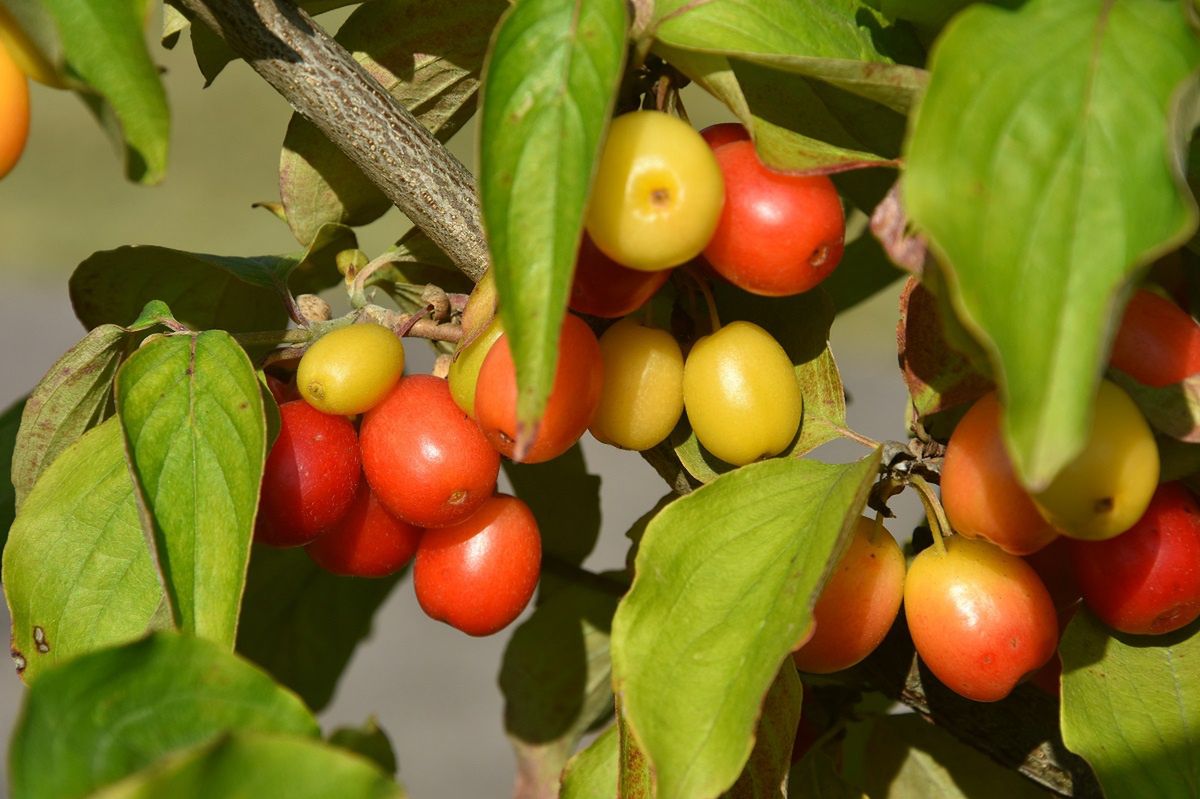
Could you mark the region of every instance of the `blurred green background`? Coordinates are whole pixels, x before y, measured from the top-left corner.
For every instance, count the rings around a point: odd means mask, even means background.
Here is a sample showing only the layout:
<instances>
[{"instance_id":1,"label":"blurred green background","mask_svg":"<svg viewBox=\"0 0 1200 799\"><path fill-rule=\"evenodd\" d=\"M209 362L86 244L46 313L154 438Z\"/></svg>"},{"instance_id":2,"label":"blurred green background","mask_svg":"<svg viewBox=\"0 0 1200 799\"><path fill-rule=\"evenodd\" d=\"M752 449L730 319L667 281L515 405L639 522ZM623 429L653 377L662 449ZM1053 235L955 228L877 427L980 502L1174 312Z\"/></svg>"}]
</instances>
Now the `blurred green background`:
<instances>
[{"instance_id":1,"label":"blurred green background","mask_svg":"<svg viewBox=\"0 0 1200 799\"><path fill-rule=\"evenodd\" d=\"M298 249L286 226L252 202L278 199L277 164L290 108L242 62L233 63L205 90L186 35L172 52L152 44L153 57L162 65L172 112L171 162L166 182L149 189L125 183L119 156L77 97L34 84L31 138L21 163L0 185L0 325L4 379L0 402L3 407L28 392L55 359L84 334L68 304L66 282L74 266L93 252L128 244L155 244L181 249L232 255L283 253ZM487 639L472 639L422 616L407 583L401 585L377 617L374 636L355 656L323 721L328 726L360 723L374 712L391 736L400 761L400 777L415 797L505 796L511 794L512 755L503 733L502 698L494 680L509 630ZM834 328L834 348L851 398L850 424L876 438L902 438L905 395L896 365L895 338L897 284L840 318ZM603 477L604 530L589 567L604 568L623 565L627 541L622 534L666 489L637 455L605 447L588 438L583 445L590 466ZM361 247L375 255L403 234L409 224L395 209L360 233ZM5 744L19 708L21 684L11 671L0 679L0 743ZM684 96L697 127L730 118L716 103L692 88ZM450 143L453 151L472 167L475 129L471 123ZM893 532L904 537L917 517L916 502L900 502ZM847 460L863 454L856 446L835 443L817 453L824 460ZM327 14L320 21L333 30L342 17ZM414 369L430 361L417 355Z\"/></svg>"}]
</instances>

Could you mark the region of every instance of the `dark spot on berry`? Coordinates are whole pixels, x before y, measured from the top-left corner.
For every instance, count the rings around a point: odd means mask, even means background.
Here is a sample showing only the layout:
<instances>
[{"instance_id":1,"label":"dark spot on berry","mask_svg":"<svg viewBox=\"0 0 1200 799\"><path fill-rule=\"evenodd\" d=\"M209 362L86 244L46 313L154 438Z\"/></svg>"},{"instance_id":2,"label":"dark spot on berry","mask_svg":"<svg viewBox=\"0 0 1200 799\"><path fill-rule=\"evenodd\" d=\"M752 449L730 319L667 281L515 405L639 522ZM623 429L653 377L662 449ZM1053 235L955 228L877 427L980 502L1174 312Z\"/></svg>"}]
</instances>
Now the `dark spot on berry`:
<instances>
[{"instance_id":1,"label":"dark spot on berry","mask_svg":"<svg viewBox=\"0 0 1200 799\"><path fill-rule=\"evenodd\" d=\"M820 245L813 253L809 260L810 264L813 268L820 268L827 261L829 254L829 247L826 245Z\"/></svg>"},{"instance_id":2,"label":"dark spot on berry","mask_svg":"<svg viewBox=\"0 0 1200 799\"><path fill-rule=\"evenodd\" d=\"M650 200L653 205L661 207L661 206L665 206L670 202L671 196L670 191L665 188L656 188L650 194Z\"/></svg>"},{"instance_id":3,"label":"dark spot on berry","mask_svg":"<svg viewBox=\"0 0 1200 799\"><path fill-rule=\"evenodd\" d=\"M1093 507L1095 513L1100 514L1105 514L1109 513L1113 510L1115 503L1113 497L1103 497L1095 500Z\"/></svg>"}]
</instances>

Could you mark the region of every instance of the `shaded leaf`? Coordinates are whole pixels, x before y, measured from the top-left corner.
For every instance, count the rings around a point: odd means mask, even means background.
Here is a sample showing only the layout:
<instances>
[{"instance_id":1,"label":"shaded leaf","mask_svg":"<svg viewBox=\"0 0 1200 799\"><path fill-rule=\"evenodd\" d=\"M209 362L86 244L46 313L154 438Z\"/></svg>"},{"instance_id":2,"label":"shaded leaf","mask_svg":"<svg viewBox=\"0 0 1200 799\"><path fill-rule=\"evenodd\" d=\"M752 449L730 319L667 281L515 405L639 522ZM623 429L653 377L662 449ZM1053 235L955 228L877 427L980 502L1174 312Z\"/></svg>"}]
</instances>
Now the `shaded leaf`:
<instances>
[{"instance_id":1,"label":"shaded leaf","mask_svg":"<svg viewBox=\"0 0 1200 799\"><path fill-rule=\"evenodd\" d=\"M1029 799L1055 796L1012 770L1001 766L977 750L958 741L947 732L915 714L881 716L873 724L865 755L869 767L864 770L866 794L873 799L904 799L917 796L944 797L948 799Z\"/></svg>"},{"instance_id":2,"label":"shaded leaf","mask_svg":"<svg viewBox=\"0 0 1200 799\"><path fill-rule=\"evenodd\" d=\"M158 183L165 174L169 133L169 114L165 93L156 68L150 57L143 35L144 5L138 0L45 0L44 6L53 18L67 67L71 73L96 92L80 91L80 95L124 154L128 179L147 184Z\"/></svg>"},{"instance_id":3,"label":"shaded leaf","mask_svg":"<svg viewBox=\"0 0 1200 799\"><path fill-rule=\"evenodd\" d=\"M800 717L803 687L790 658L784 661L763 702L753 751L741 775L726 795L730 799L758 799L768 797L783 797L792 761L793 746Z\"/></svg>"},{"instance_id":4,"label":"shaded leaf","mask_svg":"<svg viewBox=\"0 0 1200 799\"><path fill-rule=\"evenodd\" d=\"M498 681L505 698L505 729L517 753L517 795L525 797L556 796L561 772L584 733L612 707L609 637L611 621L619 596L588 585L566 583L542 601L532 615L516 629L505 651Z\"/></svg>"},{"instance_id":5,"label":"shaded leaf","mask_svg":"<svg viewBox=\"0 0 1200 799\"><path fill-rule=\"evenodd\" d=\"M974 367L971 361L948 342L943 327L943 316L933 295L911 276L907 281L900 297L900 318L897 328L897 348L900 366L914 410L920 418L972 402L993 388L991 381Z\"/></svg>"},{"instance_id":6,"label":"shaded leaf","mask_svg":"<svg viewBox=\"0 0 1200 799\"><path fill-rule=\"evenodd\" d=\"M19 672L30 683L50 666L89 651L143 636L163 601L163 590L143 535L126 462L119 420L112 418L82 436L53 462L30 492L14 522L3 554L5 593L12 622L12 650Z\"/></svg>"},{"instance_id":7,"label":"shaded leaf","mask_svg":"<svg viewBox=\"0 0 1200 799\"><path fill-rule=\"evenodd\" d=\"M233 649L266 450L266 427L260 385L244 351L225 332L213 331L192 335L176 335L147 342L125 362L116 379L116 407L124 429L129 462L136 481L144 531L152 542L177 627Z\"/></svg>"},{"instance_id":8,"label":"shaded leaf","mask_svg":"<svg viewBox=\"0 0 1200 799\"><path fill-rule=\"evenodd\" d=\"M1178 4L1162 0L1099 4L1086 0L1035 0L1014 13L980 5L965 10L946 28L932 57L930 85L916 113L907 150L904 205L949 272L954 309L990 352L1006 403L1005 436L1018 473L1031 488L1043 487L1084 444L1114 309L1121 307L1126 284L1143 263L1185 241L1197 225L1194 200L1181 192L1183 141L1194 120L1188 92L1178 93L1200 63L1200 44Z\"/></svg>"},{"instance_id":9,"label":"shaded leaf","mask_svg":"<svg viewBox=\"0 0 1200 799\"><path fill-rule=\"evenodd\" d=\"M627 719L654 768L660 798L716 796L734 783L751 753L755 726L764 698L782 663L811 627L811 609L830 565L839 557L875 477L879 456L877 452L857 463L839 467L799 459L780 459L744 466L669 504L649 525L639 547L634 584L618 608L613 627L614 684Z\"/></svg>"},{"instance_id":10,"label":"shaded leaf","mask_svg":"<svg viewBox=\"0 0 1200 799\"><path fill-rule=\"evenodd\" d=\"M509 8L497 29L485 70L480 129L480 197L505 330L513 352L518 384L518 451L532 439L533 428L544 407L555 374L560 326L565 312L574 263L582 231L584 211L605 125L620 78L626 47L627 10L624 0L527 0Z\"/></svg>"},{"instance_id":11,"label":"shaded leaf","mask_svg":"<svg viewBox=\"0 0 1200 799\"><path fill-rule=\"evenodd\" d=\"M1114 635L1086 610L1080 610L1067 628L1059 648L1063 663L1062 690L1062 737L1068 748L1085 758L1095 771L1107 799L1143 797L1188 797L1200 795L1200 733L1195 724L1200 715L1200 622L1168 635L1149 637Z\"/></svg>"},{"instance_id":12,"label":"shaded leaf","mask_svg":"<svg viewBox=\"0 0 1200 799\"><path fill-rule=\"evenodd\" d=\"M1176 384L1158 388L1147 386L1115 369L1110 372L1111 379L1125 390L1135 402L1153 428L1174 439L1189 443L1200 443L1200 375L1194 375Z\"/></svg>"},{"instance_id":13,"label":"shaded leaf","mask_svg":"<svg viewBox=\"0 0 1200 799\"><path fill-rule=\"evenodd\" d=\"M839 313L847 310L868 299L902 278L905 274L890 261L876 237L867 230L851 239L853 219L852 215L847 220L847 241L841 262L834 271L821 285Z\"/></svg>"},{"instance_id":14,"label":"shaded leaf","mask_svg":"<svg viewBox=\"0 0 1200 799\"><path fill-rule=\"evenodd\" d=\"M805 799L866 799L866 794L861 790L853 786L840 774L837 766L832 757L824 749L816 748L807 753L792 769L789 776L789 796Z\"/></svg>"},{"instance_id":15,"label":"shaded leaf","mask_svg":"<svg viewBox=\"0 0 1200 799\"><path fill-rule=\"evenodd\" d=\"M544 554L578 566L591 552L599 536L601 524L600 492L601 478L587 470L581 447L577 444L564 454L550 461L537 464L515 464L505 460L503 466L516 494L529 506L537 520Z\"/></svg>"},{"instance_id":16,"label":"shaded leaf","mask_svg":"<svg viewBox=\"0 0 1200 799\"><path fill-rule=\"evenodd\" d=\"M149 765L166 753L201 743L234 729L316 736L317 722L296 697L275 685L266 674L202 639L171 633L160 633L134 643L85 655L47 672L30 690L10 748L12 795L56 799L78 798Z\"/></svg>"},{"instance_id":17,"label":"shaded leaf","mask_svg":"<svg viewBox=\"0 0 1200 799\"><path fill-rule=\"evenodd\" d=\"M297 692L315 712L326 708L341 675L359 643L370 635L374 616L403 574L380 579L357 579L334 575L317 566L302 549L253 548L245 589L242 614L238 628L237 651L270 672L279 682Z\"/></svg>"},{"instance_id":18,"label":"shaded leaf","mask_svg":"<svg viewBox=\"0 0 1200 799\"><path fill-rule=\"evenodd\" d=\"M385 731L380 727L376 718L372 716L361 727L341 727L331 733L327 738L330 745L357 753L370 760L387 775L394 776L397 769L397 763L392 744Z\"/></svg>"},{"instance_id":19,"label":"shaded leaf","mask_svg":"<svg viewBox=\"0 0 1200 799\"><path fill-rule=\"evenodd\" d=\"M237 332L283 328L287 317L285 309L272 285L274 271L280 268L280 258L240 259L189 253L156 246L128 246L113 250L97 252L80 264L70 279L71 300L77 317L89 329L105 323L128 324L150 300L161 300L171 307L179 321L195 329L217 328Z\"/></svg>"},{"instance_id":20,"label":"shaded leaf","mask_svg":"<svg viewBox=\"0 0 1200 799\"><path fill-rule=\"evenodd\" d=\"M167 796L203 797L207 799L240 799L257 796L286 796L290 799L323 799L334 796L344 799L403 799L406 795L402 788L382 773L367 759L311 739L287 736L239 733L222 738L208 745L165 758L138 774L94 795L95 799L156 799Z\"/></svg>"}]
</instances>

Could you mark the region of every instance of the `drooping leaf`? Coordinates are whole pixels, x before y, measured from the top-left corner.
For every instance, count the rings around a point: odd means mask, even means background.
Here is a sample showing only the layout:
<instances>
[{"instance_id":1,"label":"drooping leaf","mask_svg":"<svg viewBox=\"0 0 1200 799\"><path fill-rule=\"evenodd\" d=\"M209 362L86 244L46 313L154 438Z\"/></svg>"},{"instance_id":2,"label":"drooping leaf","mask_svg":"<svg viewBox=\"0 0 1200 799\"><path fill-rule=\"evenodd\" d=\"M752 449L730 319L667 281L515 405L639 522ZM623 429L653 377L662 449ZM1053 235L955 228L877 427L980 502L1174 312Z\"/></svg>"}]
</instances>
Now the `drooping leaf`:
<instances>
[{"instance_id":1,"label":"drooping leaf","mask_svg":"<svg viewBox=\"0 0 1200 799\"><path fill-rule=\"evenodd\" d=\"M169 796L203 797L207 799L239 799L262 796L286 796L290 799L323 799L334 796L344 799L406 799L405 791L365 758L311 739L291 736L240 733L221 738L210 744L165 758L141 772L94 795L94 799L158 799Z\"/></svg>"},{"instance_id":2,"label":"drooping leaf","mask_svg":"<svg viewBox=\"0 0 1200 799\"><path fill-rule=\"evenodd\" d=\"M397 768L397 761L389 738L374 716L358 727L340 727L328 736L328 741L331 745L357 753L370 760L387 775L395 776Z\"/></svg>"},{"instance_id":3,"label":"drooping leaf","mask_svg":"<svg viewBox=\"0 0 1200 799\"><path fill-rule=\"evenodd\" d=\"M1063 661L1062 694L1062 737L1068 748L1085 758L1095 771L1107 799L1132 799L1136 797L1187 797L1200 795L1200 731L1195 723L1200 714L1200 623L1165 636L1144 637L1114 635L1087 611L1079 611L1066 630L1059 650Z\"/></svg>"},{"instance_id":4,"label":"drooping leaf","mask_svg":"<svg viewBox=\"0 0 1200 799\"><path fill-rule=\"evenodd\" d=\"M974 401L992 388L992 382L974 366L969 358L953 348L944 332L943 319L936 300L915 278L909 278L900 297L900 319L897 329L897 347L900 366L914 410L921 417Z\"/></svg>"},{"instance_id":5,"label":"drooping leaf","mask_svg":"<svg viewBox=\"0 0 1200 799\"><path fill-rule=\"evenodd\" d=\"M173 633L159 633L137 642L84 655L45 673L30 689L12 741L10 756L12 796L45 799L75 799L144 768L165 754L211 740L225 732L241 730L316 736L319 728L311 714L295 696L277 686L264 673L206 640Z\"/></svg>"},{"instance_id":6,"label":"drooping leaf","mask_svg":"<svg viewBox=\"0 0 1200 799\"><path fill-rule=\"evenodd\" d=\"M398 575L380 579L355 579L334 575L317 566L303 550L255 547L251 557L237 639L237 651L270 672L278 681L295 691L316 711L324 709L332 698L337 682L359 643L371 633L374 615L402 576Z\"/></svg>"},{"instance_id":7,"label":"drooping leaf","mask_svg":"<svg viewBox=\"0 0 1200 799\"><path fill-rule=\"evenodd\" d=\"M0 552L2 552L8 537L10 528L15 518L16 506L16 493L14 488L12 467L13 457L20 421L28 398L17 401L0 415Z\"/></svg>"},{"instance_id":8,"label":"drooping leaf","mask_svg":"<svg viewBox=\"0 0 1200 799\"><path fill-rule=\"evenodd\" d=\"M784 790L792 762L793 745L800 717L803 688L796 670L790 660L785 660L763 701L762 713L758 723L754 748L740 776L726 795L729 799L777 799L785 796Z\"/></svg>"},{"instance_id":9,"label":"drooping leaf","mask_svg":"<svg viewBox=\"0 0 1200 799\"><path fill-rule=\"evenodd\" d=\"M907 148L907 172L903 186L905 207L951 274L954 308L990 353L1006 401L1005 434L1019 475L1033 488L1043 487L1084 444L1112 316L1131 277L1155 256L1185 241L1196 227L1195 201L1181 192L1183 141L1195 120L1178 92L1200 64L1200 45L1180 4L1164 0L1100 4L1087 0L1034 0L1015 13L980 5L965 10L946 28L932 57L930 85L916 113Z\"/></svg>"},{"instance_id":10,"label":"drooping leaf","mask_svg":"<svg viewBox=\"0 0 1200 799\"><path fill-rule=\"evenodd\" d=\"M336 37L378 82L443 143L453 136L474 112L480 72L493 27L506 6L504 0L472 0L449 4L433 0L376 0L358 7L342 25ZM280 193L289 225L298 241L308 242L322 223L334 222L361 226L381 216L392 204L358 167L309 122L294 114L285 137L280 164Z\"/></svg>"},{"instance_id":11,"label":"drooping leaf","mask_svg":"<svg viewBox=\"0 0 1200 799\"><path fill-rule=\"evenodd\" d=\"M572 757L563 771L561 799L590 799L603 796L616 795L619 775L617 728L615 722L587 747Z\"/></svg>"},{"instance_id":12,"label":"drooping leaf","mask_svg":"<svg viewBox=\"0 0 1200 799\"><path fill-rule=\"evenodd\" d=\"M752 751L755 725L765 696L783 661L811 627L811 609L831 563L836 560L862 508L878 466L877 452L857 463L839 467L799 459L779 459L748 465L721 477L665 507L649 525L639 547L634 584L618 608L613 627L614 688L622 698L626 718L653 766L659 798L716 796L734 783Z\"/></svg>"},{"instance_id":13,"label":"drooping leaf","mask_svg":"<svg viewBox=\"0 0 1200 799\"><path fill-rule=\"evenodd\" d=\"M480 197L505 330L512 348L518 383L518 449L528 442L548 396L557 363L557 339L564 314L591 181L604 127L619 81L626 48L627 9L624 0L529 0L510 7L497 29L485 71L480 128Z\"/></svg>"},{"instance_id":14,"label":"drooping leaf","mask_svg":"<svg viewBox=\"0 0 1200 799\"><path fill-rule=\"evenodd\" d=\"M116 378L116 406L125 434L130 467L135 478L144 531L152 542L177 626L233 649L266 450L266 426L259 381L244 351L223 331L211 331L198 334L165 337L146 343L124 363Z\"/></svg>"},{"instance_id":15,"label":"drooping leaf","mask_svg":"<svg viewBox=\"0 0 1200 799\"><path fill-rule=\"evenodd\" d=\"M4 588L12 624L12 648L18 671L27 682L32 682L48 667L85 652L139 637L146 632L163 601L163 591L141 529L131 479L127 469L119 421L113 417L82 436L56 459L31 490L14 522L3 555Z\"/></svg>"},{"instance_id":16,"label":"drooping leaf","mask_svg":"<svg viewBox=\"0 0 1200 799\"><path fill-rule=\"evenodd\" d=\"M505 697L505 728L517 754L517 795L528 797L555 796L562 770L582 735L612 706L609 630L619 596L585 584L565 584L543 601L532 615L516 629L505 651L498 682Z\"/></svg>"},{"instance_id":17,"label":"drooping leaf","mask_svg":"<svg viewBox=\"0 0 1200 799\"><path fill-rule=\"evenodd\" d=\"M1054 795L954 738L947 732L915 714L881 716L874 721L867 745L864 792L873 799L903 799L919 796L960 799L1049 799Z\"/></svg>"},{"instance_id":18,"label":"drooping leaf","mask_svg":"<svg viewBox=\"0 0 1200 799\"><path fill-rule=\"evenodd\" d=\"M150 57L143 34L144 6L139 0L45 0L44 6L53 18L66 63L72 73L95 92L80 91L80 96L93 111L114 142L124 152L128 179L147 184L159 183L165 172L168 146L169 116L165 93L155 65Z\"/></svg>"},{"instance_id":19,"label":"drooping leaf","mask_svg":"<svg viewBox=\"0 0 1200 799\"><path fill-rule=\"evenodd\" d=\"M139 338L131 334L143 331L170 317L170 311L161 303L150 303L128 328L106 323L92 330L53 365L30 395L21 419L12 460L12 474L18 507L44 471L60 453L86 432L112 414L112 383L118 368Z\"/></svg>"}]
</instances>

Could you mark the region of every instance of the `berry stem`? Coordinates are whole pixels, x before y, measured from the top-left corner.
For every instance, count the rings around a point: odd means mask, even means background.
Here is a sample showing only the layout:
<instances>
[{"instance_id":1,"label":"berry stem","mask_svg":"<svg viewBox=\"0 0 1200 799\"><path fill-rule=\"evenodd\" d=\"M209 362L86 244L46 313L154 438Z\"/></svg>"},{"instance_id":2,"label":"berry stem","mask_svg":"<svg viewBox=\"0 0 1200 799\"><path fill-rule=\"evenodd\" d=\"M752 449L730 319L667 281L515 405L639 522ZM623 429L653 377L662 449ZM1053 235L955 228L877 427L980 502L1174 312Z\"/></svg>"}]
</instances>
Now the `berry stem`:
<instances>
[{"instance_id":1,"label":"berry stem","mask_svg":"<svg viewBox=\"0 0 1200 799\"><path fill-rule=\"evenodd\" d=\"M715 299L709 286L706 280L689 269L684 271L688 276L694 282L705 301L709 319L710 333L715 333L721 328L721 324L716 305Z\"/></svg>"},{"instance_id":2,"label":"berry stem","mask_svg":"<svg viewBox=\"0 0 1200 799\"><path fill-rule=\"evenodd\" d=\"M933 544L939 554L944 555L946 551L944 537L950 535L952 531L943 509L930 484L919 475L914 474L909 476L909 484L916 489L924 507L930 525L933 538Z\"/></svg>"},{"instance_id":3,"label":"berry stem","mask_svg":"<svg viewBox=\"0 0 1200 799\"><path fill-rule=\"evenodd\" d=\"M846 427L834 425L834 429L840 436L861 444L868 449L876 449L880 446L879 442Z\"/></svg>"}]
</instances>

